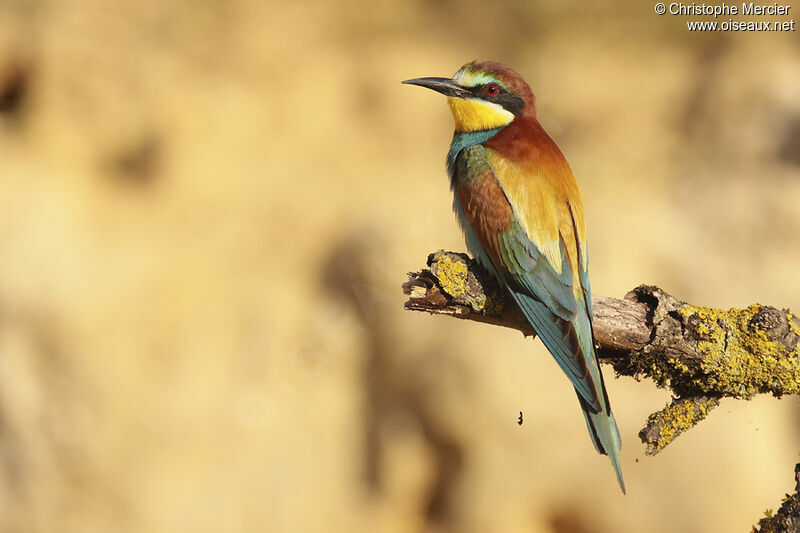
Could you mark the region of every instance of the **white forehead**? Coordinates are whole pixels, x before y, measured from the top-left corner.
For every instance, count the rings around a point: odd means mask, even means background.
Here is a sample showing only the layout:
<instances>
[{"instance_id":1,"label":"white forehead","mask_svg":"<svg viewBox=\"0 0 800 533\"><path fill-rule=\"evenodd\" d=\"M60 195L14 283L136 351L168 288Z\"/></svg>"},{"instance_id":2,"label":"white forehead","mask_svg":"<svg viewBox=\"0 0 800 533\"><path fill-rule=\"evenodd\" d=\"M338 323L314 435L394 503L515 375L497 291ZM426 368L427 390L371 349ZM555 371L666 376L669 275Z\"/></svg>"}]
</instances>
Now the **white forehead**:
<instances>
[{"instance_id":1,"label":"white forehead","mask_svg":"<svg viewBox=\"0 0 800 533\"><path fill-rule=\"evenodd\" d=\"M482 72L473 72L466 68L462 68L454 75L453 79L455 82L463 87L474 87L497 81L494 78Z\"/></svg>"}]
</instances>

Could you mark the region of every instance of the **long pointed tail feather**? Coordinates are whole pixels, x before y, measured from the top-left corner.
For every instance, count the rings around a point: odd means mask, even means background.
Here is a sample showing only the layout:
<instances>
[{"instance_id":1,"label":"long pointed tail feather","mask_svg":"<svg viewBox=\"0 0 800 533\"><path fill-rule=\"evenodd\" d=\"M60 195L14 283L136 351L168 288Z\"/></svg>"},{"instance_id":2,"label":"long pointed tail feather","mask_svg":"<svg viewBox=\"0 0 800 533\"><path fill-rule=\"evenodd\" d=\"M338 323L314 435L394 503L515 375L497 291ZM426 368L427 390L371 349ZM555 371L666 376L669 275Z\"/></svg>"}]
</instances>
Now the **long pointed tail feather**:
<instances>
[{"instance_id":1,"label":"long pointed tail feather","mask_svg":"<svg viewBox=\"0 0 800 533\"><path fill-rule=\"evenodd\" d=\"M619 432L611 410L603 378L594 349L593 334L588 307L578 311L573 321L563 320L553 314L547 306L527 294L515 291L509 287L510 293L551 354L570 380L577 393L590 435L598 452L609 456L616 474L622 493L626 492L621 469L620 451L621 443Z\"/></svg>"},{"instance_id":2,"label":"long pointed tail feather","mask_svg":"<svg viewBox=\"0 0 800 533\"><path fill-rule=\"evenodd\" d=\"M600 410L599 412L592 409L578 393L579 399L589 432L595 447L600 454L608 455L615 470L619 485L623 493L626 494L626 490L622 472L620 455L621 441L619 431L613 413L604 409Z\"/></svg>"},{"instance_id":3,"label":"long pointed tail feather","mask_svg":"<svg viewBox=\"0 0 800 533\"><path fill-rule=\"evenodd\" d=\"M622 493L626 491L621 469L620 449L621 443L619 432L611 410L603 378L594 349L591 323L588 312L578 312L575 321L559 320L544 304L525 294L511 291L512 295L543 342L570 379L577 393L590 435L598 452L609 456L616 473Z\"/></svg>"}]
</instances>

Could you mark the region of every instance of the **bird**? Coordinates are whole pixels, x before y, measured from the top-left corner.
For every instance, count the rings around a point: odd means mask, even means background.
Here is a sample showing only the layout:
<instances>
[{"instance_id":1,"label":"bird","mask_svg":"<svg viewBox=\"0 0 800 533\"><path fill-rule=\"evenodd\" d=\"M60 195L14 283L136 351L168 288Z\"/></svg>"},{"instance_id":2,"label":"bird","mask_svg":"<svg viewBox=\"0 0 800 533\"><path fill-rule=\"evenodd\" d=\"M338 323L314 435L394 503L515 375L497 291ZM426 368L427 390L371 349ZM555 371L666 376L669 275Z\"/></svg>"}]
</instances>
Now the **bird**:
<instances>
[{"instance_id":1,"label":"bird","mask_svg":"<svg viewBox=\"0 0 800 533\"><path fill-rule=\"evenodd\" d=\"M594 341L585 218L580 190L565 156L544 129L537 118L535 98L529 86L515 70L495 61L473 61L464 65L451 77L425 77L406 80L401 83L429 88L446 96L455 124L455 130L446 160L456 217L464 233L467 248L474 258L504 286L575 389L591 439L598 453L609 456L622 492L626 492L621 466L621 440L598 362Z\"/></svg>"}]
</instances>

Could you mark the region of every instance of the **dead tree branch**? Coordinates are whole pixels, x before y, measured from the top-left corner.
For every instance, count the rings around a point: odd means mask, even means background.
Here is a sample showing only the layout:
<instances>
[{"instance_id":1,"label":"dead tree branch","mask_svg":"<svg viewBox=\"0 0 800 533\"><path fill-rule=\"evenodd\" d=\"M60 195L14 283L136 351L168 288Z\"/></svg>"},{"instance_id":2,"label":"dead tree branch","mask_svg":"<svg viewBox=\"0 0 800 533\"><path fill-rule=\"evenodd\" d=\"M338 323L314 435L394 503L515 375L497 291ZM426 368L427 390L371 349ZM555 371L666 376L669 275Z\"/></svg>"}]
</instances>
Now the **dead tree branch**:
<instances>
[{"instance_id":1,"label":"dead tree branch","mask_svg":"<svg viewBox=\"0 0 800 533\"><path fill-rule=\"evenodd\" d=\"M744 309L722 310L688 304L653 286L640 285L621 299L593 296L593 322L599 356L604 363L611 364L618 375L652 379L658 386L671 389L674 395L672 402L660 411L651 415L639 435L651 455L656 454L683 432L700 422L725 397L748 399L759 393L769 393L778 396L800 394L800 320L789 310L754 304ZM516 329L527 335L535 334L517 306L495 279L465 254L439 251L429 256L427 269L410 274L402 289L409 298L405 305L406 309L444 315Z\"/></svg>"}]
</instances>

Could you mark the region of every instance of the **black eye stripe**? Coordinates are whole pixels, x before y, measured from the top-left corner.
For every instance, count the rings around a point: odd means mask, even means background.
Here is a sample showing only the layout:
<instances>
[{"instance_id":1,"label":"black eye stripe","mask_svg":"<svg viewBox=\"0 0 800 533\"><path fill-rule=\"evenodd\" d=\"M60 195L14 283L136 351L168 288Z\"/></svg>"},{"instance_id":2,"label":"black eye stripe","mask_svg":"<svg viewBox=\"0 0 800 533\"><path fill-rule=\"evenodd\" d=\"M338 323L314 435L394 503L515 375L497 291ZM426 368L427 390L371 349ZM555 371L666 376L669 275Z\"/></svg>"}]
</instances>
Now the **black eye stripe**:
<instances>
[{"instance_id":1,"label":"black eye stripe","mask_svg":"<svg viewBox=\"0 0 800 533\"><path fill-rule=\"evenodd\" d=\"M472 88L471 93L477 98L486 100L500 105L515 115L522 116L525 104L523 99L519 96L508 91L495 82L490 84L480 85ZM497 92L493 94L487 94L486 88L491 85L497 86Z\"/></svg>"}]
</instances>

